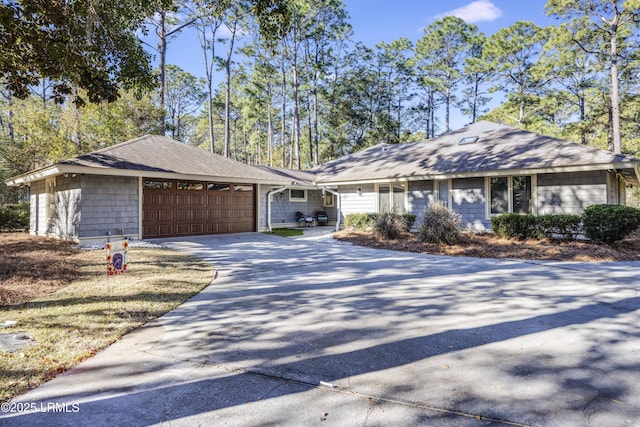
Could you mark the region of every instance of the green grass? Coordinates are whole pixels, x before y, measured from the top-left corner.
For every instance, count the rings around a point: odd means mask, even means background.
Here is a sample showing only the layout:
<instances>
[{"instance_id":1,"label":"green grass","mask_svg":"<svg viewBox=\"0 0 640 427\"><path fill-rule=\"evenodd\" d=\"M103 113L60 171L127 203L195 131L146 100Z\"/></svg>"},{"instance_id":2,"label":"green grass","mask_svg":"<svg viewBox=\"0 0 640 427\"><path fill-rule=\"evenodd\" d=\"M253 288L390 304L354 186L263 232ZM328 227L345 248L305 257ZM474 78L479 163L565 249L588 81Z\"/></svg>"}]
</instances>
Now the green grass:
<instances>
[{"instance_id":1,"label":"green grass","mask_svg":"<svg viewBox=\"0 0 640 427\"><path fill-rule=\"evenodd\" d=\"M274 228L272 232L268 232L264 234L272 234L284 237L287 237L300 236L304 234L304 231L299 229L281 228Z\"/></svg>"},{"instance_id":2,"label":"green grass","mask_svg":"<svg viewBox=\"0 0 640 427\"><path fill-rule=\"evenodd\" d=\"M77 268L80 274L70 284L55 292L25 303L0 307L0 320L14 320L18 323L12 327L0 329L0 332L25 332L36 340L37 344L12 353L0 351L0 402L4 402L50 379L95 354L127 333L173 309L211 283L215 270L211 265L203 261L165 249L129 248L129 268L125 274L113 276L107 280L104 250L85 251L68 258L67 262Z\"/></svg>"}]
</instances>

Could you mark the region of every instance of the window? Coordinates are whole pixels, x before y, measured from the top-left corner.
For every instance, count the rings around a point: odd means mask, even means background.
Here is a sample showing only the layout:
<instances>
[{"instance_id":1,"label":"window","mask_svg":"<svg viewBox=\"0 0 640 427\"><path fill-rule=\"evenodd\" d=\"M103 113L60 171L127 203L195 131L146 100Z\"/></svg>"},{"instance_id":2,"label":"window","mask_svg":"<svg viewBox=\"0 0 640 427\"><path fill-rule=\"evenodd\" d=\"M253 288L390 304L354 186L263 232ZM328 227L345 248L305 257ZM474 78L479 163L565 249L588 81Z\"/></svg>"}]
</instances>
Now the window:
<instances>
[{"instance_id":1,"label":"window","mask_svg":"<svg viewBox=\"0 0 640 427\"><path fill-rule=\"evenodd\" d=\"M181 182L179 181L177 185L178 190L184 190L199 191L204 189L204 184L202 183L186 182Z\"/></svg>"},{"instance_id":2,"label":"window","mask_svg":"<svg viewBox=\"0 0 640 427\"><path fill-rule=\"evenodd\" d=\"M334 205L334 197L333 193L328 192L324 192L323 197L322 195L323 205L325 207L333 207Z\"/></svg>"},{"instance_id":3,"label":"window","mask_svg":"<svg viewBox=\"0 0 640 427\"><path fill-rule=\"evenodd\" d=\"M173 182L169 181L149 180L144 180L144 185L143 183L144 188L157 189L171 189L172 187Z\"/></svg>"},{"instance_id":4,"label":"window","mask_svg":"<svg viewBox=\"0 0 640 427\"><path fill-rule=\"evenodd\" d=\"M490 211L491 215L494 215L502 213L509 212L508 199L508 178L504 177L500 177L496 178L490 178Z\"/></svg>"},{"instance_id":5,"label":"window","mask_svg":"<svg viewBox=\"0 0 640 427\"><path fill-rule=\"evenodd\" d=\"M210 191L229 191L230 189L230 184L220 183L208 183L207 186L207 190Z\"/></svg>"},{"instance_id":6,"label":"window","mask_svg":"<svg viewBox=\"0 0 640 427\"><path fill-rule=\"evenodd\" d=\"M535 176L516 176L512 177L496 177L488 178L488 185L487 191L489 195L489 206L488 210L489 216L504 213L516 213L529 214L534 213L533 190L535 183Z\"/></svg>"},{"instance_id":7,"label":"window","mask_svg":"<svg viewBox=\"0 0 640 427\"><path fill-rule=\"evenodd\" d=\"M306 202L307 200L307 195L306 190L300 189L290 189L289 192L289 201L294 202Z\"/></svg>"},{"instance_id":8,"label":"window","mask_svg":"<svg viewBox=\"0 0 640 427\"><path fill-rule=\"evenodd\" d=\"M392 212L400 214L406 214L406 184L400 183L393 184L378 184L378 212Z\"/></svg>"},{"instance_id":9,"label":"window","mask_svg":"<svg viewBox=\"0 0 640 427\"><path fill-rule=\"evenodd\" d=\"M236 184L235 186L234 184L234 191L239 192L249 192L253 191L253 186L251 185L240 185Z\"/></svg>"},{"instance_id":10,"label":"window","mask_svg":"<svg viewBox=\"0 0 640 427\"><path fill-rule=\"evenodd\" d=\"M450 194L451 180L443 180L439 181L435 181L435 188L436 196L437 200L444 204L445 206L449 207L451 203L450 202Z\"/></svg>"},{"instance_id":11,"label":"window","mask_svg":"<svg viewBox=\"0 0 640 427\"><path fill-rule=\"evenodd\" d=\"M531 213L531 201L532 197L531 184L531 176L517 176L512 178L512 185L513 189L512 194L512 200L513 212L520 213Z\"/></svg>"}]
</instances>

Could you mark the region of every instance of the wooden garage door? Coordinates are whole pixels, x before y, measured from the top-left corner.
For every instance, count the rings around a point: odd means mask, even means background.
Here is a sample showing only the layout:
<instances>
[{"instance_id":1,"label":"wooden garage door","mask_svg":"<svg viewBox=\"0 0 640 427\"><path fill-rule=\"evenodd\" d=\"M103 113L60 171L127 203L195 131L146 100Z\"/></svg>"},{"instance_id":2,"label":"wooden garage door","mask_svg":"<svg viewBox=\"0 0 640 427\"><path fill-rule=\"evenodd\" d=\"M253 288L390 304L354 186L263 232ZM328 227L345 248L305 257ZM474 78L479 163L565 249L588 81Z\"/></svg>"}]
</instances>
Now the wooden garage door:
<instances>
[{"instance_id":1,"label":"wooden garage door","mask_svg":"<svg viewBox=\"0 0 640 427\"><path fill-rule=\"evenodd\" d=\"M167 237L255 231L255 193L254 186L250 184L237 184L172 180L144 179L143 184L143 238Z\"/></svg>"}]
</instances>

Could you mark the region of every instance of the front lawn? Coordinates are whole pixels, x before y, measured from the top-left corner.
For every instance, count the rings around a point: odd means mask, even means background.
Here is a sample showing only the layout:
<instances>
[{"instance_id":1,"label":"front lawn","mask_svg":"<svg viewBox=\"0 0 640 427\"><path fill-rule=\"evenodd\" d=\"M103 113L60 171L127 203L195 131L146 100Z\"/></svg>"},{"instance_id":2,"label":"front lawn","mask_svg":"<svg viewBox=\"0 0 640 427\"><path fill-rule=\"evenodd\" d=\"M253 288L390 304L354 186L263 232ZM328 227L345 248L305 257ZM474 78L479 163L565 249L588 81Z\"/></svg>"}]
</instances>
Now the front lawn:
<instances>
[{"instance_id":1,"label":"front lawn","mask_svg":"<svg viewBox=\"0 0 640 427\"><path fill-rule=\"evenodd\" d=\"M201 260L166 249L129 248L129 267L126 274L106 278L105 250L80 251L72 243L15 233L0 235L0 325L8 320L16 321L15 325L0 329L0 333L23 332L35 339L37 344L12 352L0 351L0 403L32 388L92 356L127 333L173 309L211 283L215 270L211 265Z\"/></svg>"}]
</instances>

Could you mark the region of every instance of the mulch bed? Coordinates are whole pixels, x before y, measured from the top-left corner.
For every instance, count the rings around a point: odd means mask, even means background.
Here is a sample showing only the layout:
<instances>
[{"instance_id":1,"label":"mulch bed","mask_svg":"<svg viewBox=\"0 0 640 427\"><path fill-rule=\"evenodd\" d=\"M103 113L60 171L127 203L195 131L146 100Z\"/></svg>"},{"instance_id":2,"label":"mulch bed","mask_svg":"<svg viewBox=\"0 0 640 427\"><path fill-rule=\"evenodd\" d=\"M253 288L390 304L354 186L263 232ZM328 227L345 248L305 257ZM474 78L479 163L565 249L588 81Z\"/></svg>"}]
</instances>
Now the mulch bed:
<instances>
[{"instance_id":1,"label":"mulch bed","mask_svg":"<svg viewBox=\"0 0 640 427\"><path fill-rule=\"evenodd\" d=\"M454 245L420 243L412 233L405 233L397 240L385 241L375 236L373 232L367 232L344 230L334 234L336 239L357 245L375 248L442 255L488 258L511 258L535 260L586 261L635 261L640 260L640 231L635 232L623 241L610 245L588 241L570 241L551 239L518 241L499 238L489 233L466 233L462 235L459 243Z\"/></svg>"},{"instance_id":2,"label":"mulch bed","mask_svg":"<svg viewBox=\"0 0 640 427\"><path fill-rule=\"evenodd\" d=\"M24 233L1 233L0 238L0 306L19 304L55 291L67 285L80 275L73 256L79 252L74 242L56 240L47 238L30 236Z\"/></svg>"}]
</instances>

